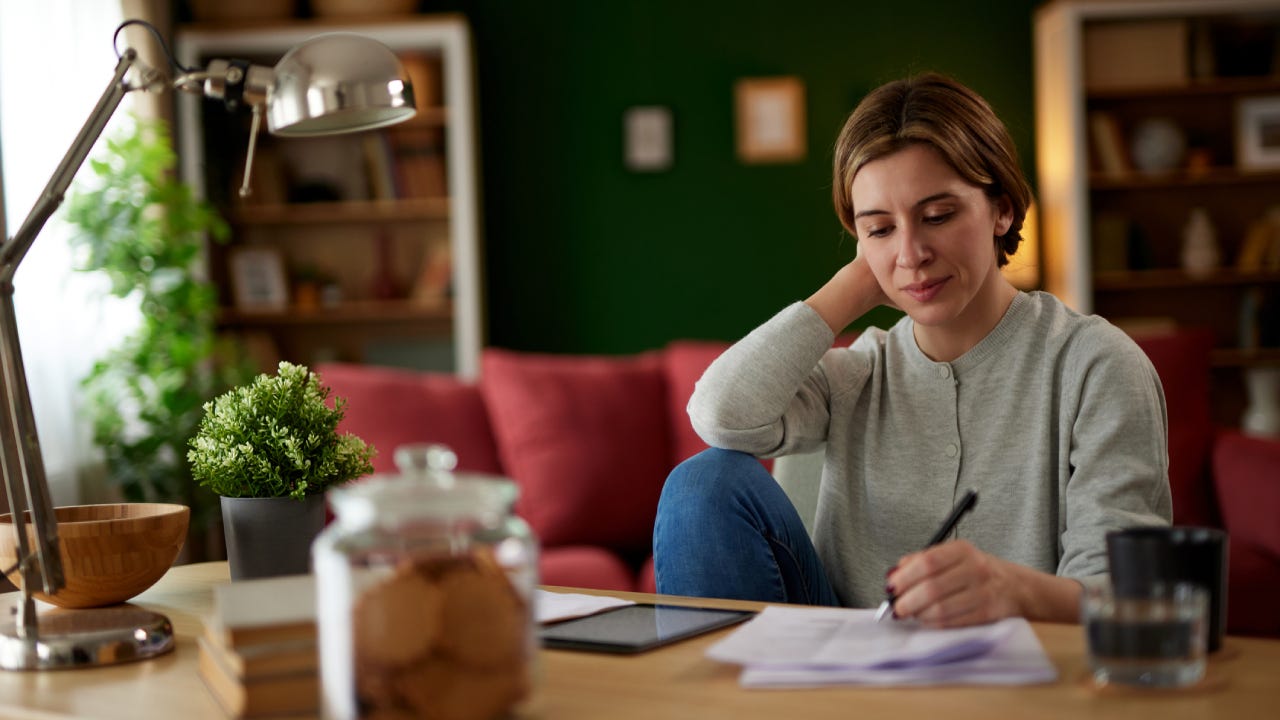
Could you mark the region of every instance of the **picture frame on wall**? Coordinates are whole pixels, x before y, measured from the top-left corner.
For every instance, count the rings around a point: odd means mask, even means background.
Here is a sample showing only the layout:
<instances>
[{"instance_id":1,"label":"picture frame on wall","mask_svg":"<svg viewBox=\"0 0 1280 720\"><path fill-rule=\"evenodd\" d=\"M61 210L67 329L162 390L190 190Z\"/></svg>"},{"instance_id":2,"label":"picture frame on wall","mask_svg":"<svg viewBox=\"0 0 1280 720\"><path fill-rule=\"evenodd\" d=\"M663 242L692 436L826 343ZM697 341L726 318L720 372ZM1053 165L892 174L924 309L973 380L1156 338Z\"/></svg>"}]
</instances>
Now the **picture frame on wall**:
<instances>
[{"instance_id":1,"label":"picture frame on wall","mask_svg":"<svg viewBox=\"0 0 1280 720\"><path fill-rule=\"evenodd\" d=\"M229 264L234 304L237 309L250 311L281 310L288 308L289 295L283 255L277 249L262 247L241 247L230 251Z\"/></svg>"},{"instance_id":2,"label":"picture frame on wall","mask_svg":"<svg viewBox=\"0 0 1280 720\"><path fill-rule=\"evenodd\" d=\"M736 152L743 163L781 163L802 161L807 154L805 91L803 80L795 76L740 79L735 85Z\"/></svg>"},{"instance_id":3,"label":"picture frame on wall","mask_svg":"<svg viewBox=\"0 0 1280 720\"><path fill-rule=\"evenodd\" d=\"M1245 98L1239 101L1236 110L1236 166L1243 171L1259 171L1280 169L1280 95Z\"/></svg>"},{"instance_id":4,"label":"picture frame on wall","mask_svg":"<svg viewBox=\"0 0 1280 720\"><path fill-rule=\"evenodd\" d=\"M673 122L671 108L663 106L635 106L627 109L624 114L624 161L627 168L634 172L658 172L671 169L673 162Z\"/></svg>"}]
</instances>

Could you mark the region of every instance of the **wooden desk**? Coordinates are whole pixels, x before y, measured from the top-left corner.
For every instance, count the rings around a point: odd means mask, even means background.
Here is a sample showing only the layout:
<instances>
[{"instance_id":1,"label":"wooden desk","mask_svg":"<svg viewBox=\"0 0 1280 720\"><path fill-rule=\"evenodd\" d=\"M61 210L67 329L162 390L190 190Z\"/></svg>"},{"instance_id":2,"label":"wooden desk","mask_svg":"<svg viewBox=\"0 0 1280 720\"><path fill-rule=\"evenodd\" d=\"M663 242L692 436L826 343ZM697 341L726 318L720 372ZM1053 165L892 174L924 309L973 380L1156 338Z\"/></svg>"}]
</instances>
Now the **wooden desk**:
<instances>
[{"instance_id":1,"label":"wooden desk","mask_svg":"<svg viewBox=\"0 0 1280 720\"><path fill-rule=\"evenodd\" d=\"M527 717L560 720L682 718L740 720L802 717L808 719L863 717L978 719L1021 717L1052 718L1218 718L1237 720L1275 716L1280 705L1280 641L1229 637L1222 651L1211 657L1207 679L1195 688L1180 691L1096 690L1088 683L1081 628L1070 625L1036 624L1035 629L1061 676L1055 684L1021 687L951 687L895 689L828 688L804 690L744 690L737 685L737 668L705 659L703 650L729 629L637 656L631 657L543 650L539 697ZM228 580L225 562L176 567L134 602L170 616L177 634L176 652L154 660L103 668L35 673L0 672L0 717L15 720L49 720L63 718L216 720L224 717L196 675L196 640L212 602L211 586ZM663 598L664 602L755 608L755 603ZM653 595L610 593L638 600L654 600Z\"/></svg>"}]
</instances>

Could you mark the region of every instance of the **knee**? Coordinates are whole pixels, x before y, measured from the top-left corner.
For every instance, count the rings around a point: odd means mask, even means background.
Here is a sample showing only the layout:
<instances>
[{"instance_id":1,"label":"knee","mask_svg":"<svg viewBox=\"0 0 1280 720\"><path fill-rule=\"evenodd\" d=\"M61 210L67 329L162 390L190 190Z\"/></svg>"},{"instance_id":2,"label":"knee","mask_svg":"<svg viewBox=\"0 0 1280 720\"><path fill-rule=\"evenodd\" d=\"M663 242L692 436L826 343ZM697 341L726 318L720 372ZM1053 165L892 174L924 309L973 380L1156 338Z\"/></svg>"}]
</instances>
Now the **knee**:
<instances>
[{"instance_id":1,"label":"knee","mask_svg":"<svg viewBox=\"0 0 1280 720\"><path fill-rule=\"evenodd\" d=\"M709 505L723 507L726 498L737 494L758 475L770 476L757 459L748 454L736 451L711 448L690 457L673 469L666 480L660 498L659 507L687 509Z\"/></svg>"}]
</instances>

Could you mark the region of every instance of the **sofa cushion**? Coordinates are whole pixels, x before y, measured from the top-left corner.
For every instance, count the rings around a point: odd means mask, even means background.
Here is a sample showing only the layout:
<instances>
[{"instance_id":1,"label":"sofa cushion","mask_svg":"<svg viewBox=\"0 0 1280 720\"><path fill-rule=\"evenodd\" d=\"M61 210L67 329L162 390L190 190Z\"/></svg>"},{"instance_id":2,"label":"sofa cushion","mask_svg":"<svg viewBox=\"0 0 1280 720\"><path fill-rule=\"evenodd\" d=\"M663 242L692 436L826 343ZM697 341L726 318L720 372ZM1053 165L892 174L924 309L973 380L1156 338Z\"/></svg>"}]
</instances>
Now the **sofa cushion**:
<instances>
[{"instance_id":1,"label":"sofa cushion","mask_svg":"<svg viewBox=\"0 0 1280 720\"><path fill-rule=\"evenodd\" d=\"M546 545L599 544L626 552L649 548L658 495L671 467L665 380L657 354L622 357L544 355L489 348L483 352L480 385L505 470L521 487L517 509Z\"/></svg>"},{"instance_id":2,"label":"sofa cushion","mask_svg":"<svg viewBox=\"0 0 1280 720\"><path fill-rule=\"evenodd\" d=\"M339 363L324 363L316 366L315 372L331 390L331 398L342 397L348 402L338 431L352 433L374 446L378 451L372 461L376 472L394 472L394 450L401 444L431 442L447 444L459 456L459 470L484 473L501 473L502 469L485 407L478 387L449 374L427 373L391 368Z\"/></svg>"},{"instance_id":3,"label":"sofa cushion","mask_svg":"<svg viewBox=\"0 0 1280 720\"><path fill-rule=\"evenodd\" d=\"M1280 440L1251 437L1236 431L1222 431L1216 440L1213 455L1214 481L1225 527L1234 542L1242 542L1259 547L1280 560L1280 489Z\"/></svg>"},{"instance_id":4,"label":"sofa cushion","mask_svg":"<svg viewBox=\"0 0 1280 720\"><path fill-rule=\"evenodd\" d=\"M688 403L697 382L710 364L730 345L726 341L675 341L668 346L663 354L663 364L666 375L668 399L667 405L672 441L672 467L708 447L696 433L692 427L687 410Z\"/></svg>"},{"instance_id":5,"label":"sofa cushion","mask_svg":"<svg viewBox=\"0 0 1280 720\"><path fill-rule=\"evenodd\" d=\"M544 548L539 563L540 583L548 585L609 590L636 591L636 582L631 568L617 555L604 548L574 545Z\"/></svg>"},{"instance_id":6,"label":"sofa cushion","mask_svg":"<svg viewBox=\"0 0 1280 720\"><path fill-rule=\"evenodd\" d=\"M1211 373L1210 356L1213 344L1213 331L1206 328L1190 328L1162 334L1138 336L1134 339L1152 361L1164 389L1168 417L1169 475L1173 506L1173 520L1174 524L1219 527L1220 519L1208 474L1213 433L1210 391Z\"/></svg>"}]
</instances>

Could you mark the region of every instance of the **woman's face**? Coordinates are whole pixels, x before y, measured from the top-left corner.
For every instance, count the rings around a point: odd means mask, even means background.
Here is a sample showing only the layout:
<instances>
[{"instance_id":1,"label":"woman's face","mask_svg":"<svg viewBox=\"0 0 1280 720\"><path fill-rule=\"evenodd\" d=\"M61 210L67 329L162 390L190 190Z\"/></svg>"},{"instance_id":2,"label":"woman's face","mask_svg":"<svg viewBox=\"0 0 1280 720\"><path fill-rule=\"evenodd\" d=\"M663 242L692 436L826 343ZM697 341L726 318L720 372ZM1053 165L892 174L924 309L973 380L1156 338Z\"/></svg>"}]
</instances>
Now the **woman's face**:
<instances>
[{"instance_id":1,"label":"woman's face","mask_svg":"<svg viewBox=\"0 0 1280 720\"><path fill-rule=\"evenodd\" d=\"M998 272L994 238L1007 232L1012 222L1012 206L1006 197L994 203L982 190L961 178L931 145L915 144L866 164L855 175L851 190L860 255L864 255L885 295L921 327L977 333L974 343L996 325L1008 305L999 303L1001 295L1012 290Z\"/></svg>"}]
</instances>

